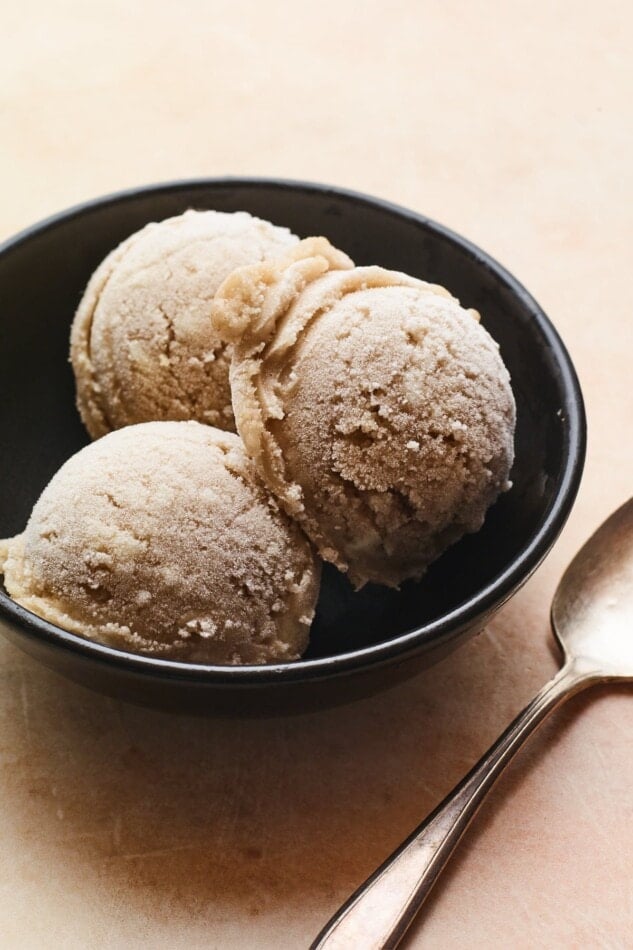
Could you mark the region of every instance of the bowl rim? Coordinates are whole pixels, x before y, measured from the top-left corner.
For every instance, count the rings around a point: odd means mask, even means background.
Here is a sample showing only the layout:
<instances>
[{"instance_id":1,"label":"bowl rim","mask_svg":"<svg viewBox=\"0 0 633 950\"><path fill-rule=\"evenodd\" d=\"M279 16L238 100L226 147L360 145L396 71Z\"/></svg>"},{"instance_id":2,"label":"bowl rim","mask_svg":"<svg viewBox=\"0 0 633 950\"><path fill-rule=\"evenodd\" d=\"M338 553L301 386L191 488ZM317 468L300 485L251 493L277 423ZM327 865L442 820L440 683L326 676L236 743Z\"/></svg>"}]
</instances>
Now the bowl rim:
<instances>
[{"instance_id":1,"label":"bowl rim","mask_svg":"<svg viewBox=\"0 0 633 950\"><path fill-rule=\"evenodd\" d=\"M119 670L207 685L228 686L261 686L330 678L405 659L432 643L436 645L449 641L454 632L467 627L500 606L523 585L546 556L568 518L580 484L586 453L586 416L579 381L567 349L547 315L526 288L495 259L472 242L438 222L398 204L343 187L293 179L253 176L224 176L181 179L128 188L85 201L47 217L0 243L0 258L34 237L100 207L121 204L143 197L190 190L246 188L301 192L342 199L395 215L461 249L478 265L493 273L531 314L558 369L558 384L562 397L560 409L567 423L564 429L563 464L558 474L553 500L537 530L504 570L479 591L446 614L388 640L360 649L325 657L264 665L228 666L192 663L149 657L110 647L63 629L25 609L0 589L0 619L41 641Z\"/></svg>"}]
</instances>

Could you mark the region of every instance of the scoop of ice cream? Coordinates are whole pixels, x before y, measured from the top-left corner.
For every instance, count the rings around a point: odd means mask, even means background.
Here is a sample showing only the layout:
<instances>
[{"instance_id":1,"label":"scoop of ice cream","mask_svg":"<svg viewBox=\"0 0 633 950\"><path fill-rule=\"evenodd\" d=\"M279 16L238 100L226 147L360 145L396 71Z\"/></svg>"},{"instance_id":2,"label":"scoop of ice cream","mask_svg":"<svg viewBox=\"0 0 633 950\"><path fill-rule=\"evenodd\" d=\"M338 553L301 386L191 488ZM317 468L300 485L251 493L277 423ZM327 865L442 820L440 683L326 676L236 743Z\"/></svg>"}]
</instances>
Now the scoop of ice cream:
<instances>
[{"instance_id":1,"label":"scoop of ice cream","mask_svg":"<svg viewBox=\"0 0 633 950\"><path fill-rule=\"evenodd\" d=\"M211 315L213 297L220 284L234 268L276 257L299 240L291 232L243 212L188 211L182 215L151 224L131 236L105 258L92 277L77 310L71 334L71 358L76 379L78 409L91 436L95 439L114 429L143 421L192 419L227 429L234 429L225 346L215 330Z\"/></svg>"},{"instance_id":2,"label":"scoop of ice cream","mask_svg":"<svg viewBox=\"0 0 633 950\"><path fill-rule=\"evenodd\" d=\"M308 542L295 524L281 511L260 482L238 436L193 422L156 422L127 427L89 445L66 462L41 494L23 534L0 543L0 567L9 596L30 610L61 627L112 646L169 659L226 664L297 660L306 646L318 591L319 567Z\"/></svg>"},{"instance_id":3,"label":"scoop of ice cream","mask_svg":"<svg viewBox=\"0 0 633 950\"><path fill-rule=\"evenodd\" d=\"M323 557L348 573L356 587L370 581L396 586L408 578L420 578L430 562L465 533L478 530L491 503L506 489L513 456L515 407L508 374L496 344L479 322L477 313L465 310L445 289L381 267L354 267L305 241L281 262L238 270L221 286L216 299L216 320L223 334L235 341L231 378L237 428L263 479L289 514L298 520Z\"/></svg>"}]
</instances>

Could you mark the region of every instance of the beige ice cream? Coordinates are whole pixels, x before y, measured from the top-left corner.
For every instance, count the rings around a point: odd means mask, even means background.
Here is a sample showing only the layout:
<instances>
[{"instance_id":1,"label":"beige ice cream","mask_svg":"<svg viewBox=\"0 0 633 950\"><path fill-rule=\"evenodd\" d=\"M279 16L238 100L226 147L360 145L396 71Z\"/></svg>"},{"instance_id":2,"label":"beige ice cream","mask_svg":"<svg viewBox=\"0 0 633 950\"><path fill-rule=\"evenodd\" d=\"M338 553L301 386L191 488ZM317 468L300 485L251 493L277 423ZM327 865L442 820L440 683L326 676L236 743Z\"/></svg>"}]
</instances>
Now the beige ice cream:
<instances>
[{"instance_id":1,"label":"beige ice cream","mask_svg":"<svg viewBox=\"0 0 633 950\"><path fill-rule=\"evenodd\" d=\"M348 573L356 587L370 581L396 586L408 578L420 578L430 562L465 533L478 530L491 503L508 487L514 447L515 406L508 375L496 344L479 323L477 313L465 310L445 289L381 267L351 267L351 262L324 242L304 241L281 262L246 268L231 275L217 293L215 315L221 333L235 341L231 380L237 428L263 479L290 515L297 519L324 558Z\"/></svg>"},{"instance_id":2,"label":"beige ice cream","mask_svg":"<svg viewBox=\"0 0 633 950\"><path fill-rule=\"evenodd\" d=\"M131 236L105 258L92 277L77 310L71 334L71 358L76 379L78 409L93 439L126 425L146 421L191 419L228 429L234 428L228 377L228 357L210 319L213 297L218 287L234 268L278 256L299 240L287 230L242 212L188 211L182 215L151 224Z\"/></svg>"},{"instance_id":3,"label":"beige ice cream","mask_svg":"<svg viewBox=\"0 0 633 950\"><path fill-rule=\"evenodd\" d=\"M155 422L124 428L84 448L63 465L40 496L23 534L0 543L0 567L9 596L31 611L61 627L115 647L169 659L220 664L259 663L296 660L306 647L318 591L319 566L303 533L279 509L260 482L238 436L193 422Z\"/></svg>"}]
</instances>

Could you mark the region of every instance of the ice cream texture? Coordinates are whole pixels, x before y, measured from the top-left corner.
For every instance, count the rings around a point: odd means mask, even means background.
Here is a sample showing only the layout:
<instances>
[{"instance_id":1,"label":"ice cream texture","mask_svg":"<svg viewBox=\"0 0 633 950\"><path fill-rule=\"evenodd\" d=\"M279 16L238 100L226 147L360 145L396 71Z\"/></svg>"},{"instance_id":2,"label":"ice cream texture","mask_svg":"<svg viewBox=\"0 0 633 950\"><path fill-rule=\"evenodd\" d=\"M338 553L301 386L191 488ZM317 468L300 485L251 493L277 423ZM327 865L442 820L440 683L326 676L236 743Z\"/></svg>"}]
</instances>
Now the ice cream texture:
<instances>
[{"instance_id":1,"label":"ice cream texture","mask_svg":"<svg viewBox=\"0 0 633 950\"><path fill-rule=\"evenodd\" d=\"M279 508L262 485L237 436L196 422L154 422L123 428L87 446L66 462L43 491L22 534L0 543L0 567L9 596L34 613L63 628L111 646L168 659L217 664L255 664L296 660L306 647L318 592L320 567L305 536Z\"/></svg>"},{"instance_id":2,"label":"ice cream texture","mask_svg":"<svg viewBox=\"0 0 633 950\"><path fill-rule=\"evenodd\" d=\"M508 374L495 342L479 322L478 313L467 310L443 288L378 266L358 267L324 240L307 239L279 261L240 269L228 277L216 295L215 318L220 332L234 343L230 377L237 428L265 483L313 541L323 558L336 564L358 588L369 581L394 586L423 575L429 564L462 535L480 529L489 506L510 486L516 408Z\"/></svg>"},{"instance_id":3,"label":"ice cream texture","mask_svg":"<svg viewBox=\"0 0 633 950\"><path fill-rule=\"evenodd\" d=\"M92 276L76 312L71 335L71 358L76 380L78 410L93 439L126 425L153 420L195 420L230 430L234 429L228 374L228 357L223 340L217 335L211 316L214 293L233 269L280 255L299 240L288 230L242 212L191 211L147 226L129 237L106 257Z\"/></svg>"}]
</instances>

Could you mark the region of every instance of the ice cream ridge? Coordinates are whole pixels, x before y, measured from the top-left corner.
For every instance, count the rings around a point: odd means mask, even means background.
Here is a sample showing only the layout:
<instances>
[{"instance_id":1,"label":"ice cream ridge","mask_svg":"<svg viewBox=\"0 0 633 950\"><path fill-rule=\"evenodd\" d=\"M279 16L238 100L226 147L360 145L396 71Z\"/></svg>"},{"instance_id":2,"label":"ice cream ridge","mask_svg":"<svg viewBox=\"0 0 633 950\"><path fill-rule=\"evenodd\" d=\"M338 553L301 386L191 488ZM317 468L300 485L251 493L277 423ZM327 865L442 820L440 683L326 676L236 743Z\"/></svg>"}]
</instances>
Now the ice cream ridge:
<instances>
[{"instance_id":1,"label":"ice cream ridge","mask_svg":"<svg viewBox=\"0 0 633 950\"><path fill-rule=\"evenodd\" d=\"M237 429L262 478L288 514L297 520L324 558L346 573L357 588L371 581L392 586L421 577L430 563L465 533L479 530L490 505L507 489L514 451L515 405L508 374L496 344L472 310L467 310L444 288L377 266L359 267L322 237L301 242L277 261L239 268L225 279L214 300L214 319L218 334L233 343L230 379Z\"/></svg>"},{"instance_id":2,"label":"ice cream ridge","mask_svg":"<svg viewBox=\"0 0 633 950\"><path fill-rule=\"evenodd\" d=\"M144 423L117 430L81 450L64 464L40 496L23 533L0 544L0 567L9 596L33 612L63 628L114 647L163 658L202 663L257 664L298 659L306 647L318 592L320 567L304 534L278 507L260 481L237 436L193 421Z\"/></svg>"},{"instance_id":3,"label":"ice cream ridge","mask_svg":"<svg viewBox=\"0 0 633 950\"><path fill-rule=\"evenodd\" d=\"M234 428L228 377L228 358L223 341L217 337L209 317L215 290L234 268L276 257L299 240L289 231L243 212L191 211L150 225L129 237L105 258L92 276L75 315L71 337L71 358L76 380L78 410L93 439L125 425L154 420L195 420L230 430Z\"/></svg>"}]
</instances>

